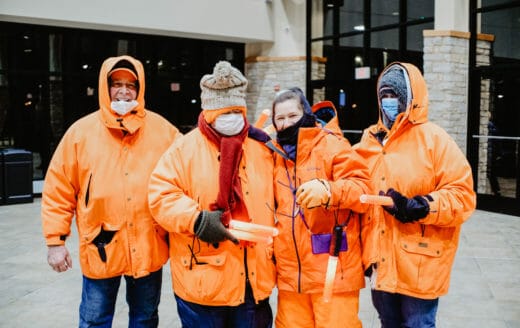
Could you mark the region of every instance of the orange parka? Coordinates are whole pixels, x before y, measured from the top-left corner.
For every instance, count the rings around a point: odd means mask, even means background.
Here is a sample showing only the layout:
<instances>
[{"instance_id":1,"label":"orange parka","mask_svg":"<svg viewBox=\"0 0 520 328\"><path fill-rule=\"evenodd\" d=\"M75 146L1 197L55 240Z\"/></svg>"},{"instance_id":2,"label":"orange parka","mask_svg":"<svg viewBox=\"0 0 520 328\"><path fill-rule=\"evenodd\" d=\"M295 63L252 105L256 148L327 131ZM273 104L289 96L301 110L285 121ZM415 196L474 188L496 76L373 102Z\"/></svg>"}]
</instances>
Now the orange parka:
<instances>
[{"instance_id":1,"label":"orange parka","mask_svg":"<svg viewBox=\"0 0 520 328\"><path fill-rule=\"evenodd\" d=\"M338 116L337 115L337 111L334 105L331 101L326 100L318 102L312 106L312 112L315 113L321 109L324 108L328 108L334 112L334 116L327 122L321 121L319 121L322 126L323 126L324 130L327 130L339 136L343 137L343 133L339 124Z\"/></svg>"},{"instance_id":2,"label":"orange parka","mask_svg":"<svg viewBox=\"0 0 520 328\"><path fill-rule=\"evenodd\" d=\"M54 153L46 175L43 189L41 210L43 230L47 245L64 245L66 237L70 235L71 222L75 215L78 232L80 264L84 275L90 278L107 278L125 274L138 278L160 269L168 258L167 234L153 219L148 208L147 189L150 174L162 154L180 133L173 125L157 114L145 109L145 77L142 64L130 56L108 58L101 67L99 78L99 110L76 121L66 132ZM139 85L136 113L119 116L111 110L108 80L108 72L121 60L126 60L134 66L137 73ZM106 261L102 261L99 249L93 242L102 230L115 232L110 242L104 246Z\"/></svg>"},{"instance_id":3,"label":"orange parka","mask_svg":"<svg viewBox=\"0 0 520 328\"><path fill-rule=\"evenodd\" d=\"M275 255L277 267L277 287L281 290L302 293L321 293L323 290L329 253L313 254L311 239L311 234L319 235L332 233L335 224L344 225L348 247L347 251L340 252L335 279L333 293L356 291L364 287L364 279L361 258L360 231L360 222L359 213L365 212L369 207L359 202L359 195L370 192L370 185L368 171L361 158L353 151L347 139L328 130L319 127L299 128L295 163L275 151L275 197L277 204L276 212L277 226L280 232L274 242ZM302 184L313 179L324 179L330 183L331 197L327 209L323 206L310 209L299 209L295 202L295 191Z\"/></svg>"},{"instance_id":4,"label":"orange parka","mask_svg":"<svg viewBox=\"0 0 520 328\"><path fill-rule=\"evenodd\" d=\"M471 168L465 156L451 137L441 128L428 120L428 103L427 86L419 70L413 65L402 63L393 63L401 66L408 77L411 94L411 100L405 112L399 115L389 132L382 122L381 115L378 123L365 130L361 141L353 147L368 163L375 193L393 188L407 197L413 197L417 195L429 195L433 200L429 201L430 211L426 217L416 222L403 224L379 206L372 206L363 219L363 261L366 269L374 263L377 267L376 289L426 299L433 299L447 293L451 269L458 244L461 224L469 218L476 206L476 200L473 184ZM387 133L386 141L383 146L375 136L379 133Z\"/></svg>"},{"instance_id":5,"label":"orange parka","mask_svg":"<svg viewBox=\"0 0 520 328\"><path fill-rule=\"evenodd\" d=\"M272 246L264 244L236 245L229 241L219 243L217 248L198 239L194 234L194 224L201 210L210 210L210 205L216 201L219 189L220 152L218 148L212 143L196 128L178 140L163 156L152 174L149 189L149 198L150 208L156 220L170 233L170 262L174 293L184 300L202 305L217 306L235 306L244 303L246 277L250 283L254 297L257 302L270 296L275 283L275 271ZM239 176L245 205L252 223L270 226L274 226L273 164L271 152L261 143L247 136L242 146L243 153L239 166Z\"/></svg>"}]
</instances>

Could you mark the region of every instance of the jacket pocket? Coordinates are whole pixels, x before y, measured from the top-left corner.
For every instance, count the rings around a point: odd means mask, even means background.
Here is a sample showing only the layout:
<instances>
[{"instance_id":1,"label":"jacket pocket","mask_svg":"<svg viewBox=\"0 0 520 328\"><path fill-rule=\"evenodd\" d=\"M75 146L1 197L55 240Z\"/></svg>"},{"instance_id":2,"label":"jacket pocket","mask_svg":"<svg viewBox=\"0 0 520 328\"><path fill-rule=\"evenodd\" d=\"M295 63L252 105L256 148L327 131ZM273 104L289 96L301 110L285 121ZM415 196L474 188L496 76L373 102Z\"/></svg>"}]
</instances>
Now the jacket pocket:
<instances>
[{"instance_id":1,"label":"jacket pocket","mask_svg":"<svg viewBox=\"0 0 520 328\"><path fill-rule=\"evenodd\" d=\"M113 230L100 226L84 236L85 242L85 259L87 267L85 271L89 272L91 276L102 278L110 277L124 273L127 268L127 255L124 243L121 239L121 232L119 230Z\"/></svg>"},{"instance_id":2,"label":"jacket pocket","mask_svg":"<svg viewBox=\"0 0 520 328\"><path fill-rule=\"evenodd\" d=\"M442 288L449 276L450 268L447 268L446 257L446 247L444 241L416 236L401 236L399 243L400 243L396 257L398 280L411 290L422 292L435 292Z\"/></svg>"},{"instance_id":3,"label":"jacket pocket","mask_svg":"<svg viewBox=\"0 0 520 328\"><path fill-rule=\"evenodd\" d=\"M148 245L142 247L148 248L149 254L150 254L149 258L144 261L150 268L154 270L157 266L165 264L167 262L169 255L169 236L167 231L163 229L160 225L153 221Z\"/></svg>"},{"instance_id":4,"label":"jacket pocket","mask_svg":"<svg viewBox=\"0 0 520 328\"><path fill-rule=\"evenodd\" d=\"M261 292L270 293L275 284L276 278L276 261L273 250L273 246L262 247L256 246L256 251L259 252L259 256L257 259L257 278L256 283Z\"/></svg>"},{"instance_id":5,"label":"jacket pocket","mask_svg":"<svg viewBox=\"0 0 520 328\"><path fill-rule=\"evenodd\" d=\"M225 270L226 254L218 254L216 255L196 255L196 259L189 256L184 256L180 258L180 260L184 268L183 282L185 287L185 291L189 298L202 301L211 301L217 298L223 298L218 294L225 293L223 286L224 282L233 283L226 278L226 272L229 276L229 272Z\"/></svg>"}]
</instances>

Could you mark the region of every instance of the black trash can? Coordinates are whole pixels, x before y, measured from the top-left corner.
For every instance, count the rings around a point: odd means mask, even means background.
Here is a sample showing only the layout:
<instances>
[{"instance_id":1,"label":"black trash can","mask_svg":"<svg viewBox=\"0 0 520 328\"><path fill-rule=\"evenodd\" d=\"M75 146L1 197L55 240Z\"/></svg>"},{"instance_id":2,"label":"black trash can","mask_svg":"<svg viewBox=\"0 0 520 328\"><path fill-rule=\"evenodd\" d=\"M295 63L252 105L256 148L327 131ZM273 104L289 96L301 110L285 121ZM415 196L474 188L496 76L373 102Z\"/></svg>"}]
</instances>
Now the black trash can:
<instances>
[{"instance_id":1,"label":"black trash can","mask_svg":"<svg viewBox=\"0 0 520 328\"><path fill-rule=\"evenodd\" d=\"M14 149L8 148L0 150L0 205L10 204L25 203L33 202L33 173L32 152L21 149Z\"/></svg>"}]
</instances>

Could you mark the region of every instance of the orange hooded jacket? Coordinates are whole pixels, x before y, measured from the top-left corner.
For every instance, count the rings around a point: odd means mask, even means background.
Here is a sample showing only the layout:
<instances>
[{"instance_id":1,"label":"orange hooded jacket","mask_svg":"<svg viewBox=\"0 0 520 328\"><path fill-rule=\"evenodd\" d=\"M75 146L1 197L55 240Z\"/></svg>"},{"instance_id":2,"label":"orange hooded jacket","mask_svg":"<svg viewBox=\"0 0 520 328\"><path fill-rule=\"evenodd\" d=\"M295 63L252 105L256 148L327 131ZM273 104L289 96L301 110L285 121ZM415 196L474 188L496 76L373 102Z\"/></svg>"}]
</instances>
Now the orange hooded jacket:
<instances>
[{"instance_id":1,"label":"orange hooded jacket","mask_svg":"<svg viewBox=\"0 0 520 328\"><path fill-rule=\"evenodd\" d=\"M343 136L343 133L339 124L339 122L336 108L332 102L327 100L323 100L325 101L320 101L316 103L311 107L312 111L317 117L325 130L331 131L333 133L339 136ZM327 121L323 121L318 114L319 114L320 110L327 110L327 109L333 112L335 114Z\"/></svg>"},{"instance_id":2,"label":"orange hooded jacket","mask_svg":"<svg viewBox=\"0 0 520 328\"><path fill-rule=\"evenodd\" d=\"M272 245L260 244L251 244L245 249L228 241L219 243L217 248L198 239L194 234L194 224L201 210L209 210L211 205L217 198L219 187L220 152L218 148L213 144L196 128L181 138L169 148L158 163L151 177L149 189L149 198L150 208L156 220L170 233L170 263L174 292L183 300L203 305L214 306L236 306L244 303L246 281L248 277L256 302L263 300L270 296L275 283L275 268L272 256ZM273 163L271 153L263 144L248 137L242 145L243 151L238 172L245 204L252 223L270 226L274 226ZM244 271L246 261L248 272Z\"/></svg>"},{"instance_id":3,"label":"orange hooded jacket","mask_svg":"<svg viewBox=\"0 0 520 328\"><path fill-rule=\"evenodd\" d=\"M83 274L90 278L107 278L125 274L138 278L160 269L168 258L167 233L154 221L148 209L147 192L149 177L158 159L167 148L180 134L176 128L159 115L144 108L145 77L142 64L130 56L110 57L102 65L99 77L99 101L100 109L76 121L65 133L54 154L46 174L42 196L42 207L41 211L43 230L47 245L64 245L74 216L78 228L80 262ZM115 64L123 60L128 61L136 69L139 85L136 112L120 117L111 110L108 80L108 74ZM102 230L115 232L110 242L105 245L106 261L102 261L98 248L93 242Z\"/></svg>"},{"instance_id":4,"label":"orange hooded jacket","mask_svg":"<svg viewBox=\"0 0 520 328\"><path fill-rule=\"evenodd\" d=\"M313 254L310 234L324 234L331 233L336 222L347 226L342 229L346 231L348 250L340 253L335 279L333 293L356 291L364 287L364 279L361 258L360 231L360 221L358 213L366 212L368 206L359 202L359 195L370 192L370 185L368 171L361 158L352 150L349 142L344 137L319 127L299 128L297 145L296 162L285 158L279 153L275 151L275 198L277 203L276 216L279 235L275 238L274 245L277 268L277 287L281 290L302 293L321 293L323 290L329 255L328 253ZM301 184L313 179L325 179L330 183L331 195L328 209L322 206L311 209L303 209L303 214L297 210L294 193Z\"/></svg>"},{"instance_id":5,"label":"orange hooded jacket","mask_svg":"<svg viewBox=\"0 0 520 328\"><path fill-rule=\"evenodd\" d=\"M376 289L426 299L433 299L447 293L451 269L457 248L461 224L468 219L475 209L476 202L471 169L465 156L451 137L441 128L428 120L428 103L427 86L419 70L414 65L403 63L394 63L391 65L400 65L408 76L412 99L404 113L398 115L395 122L389 132L382 122L381 113L378 123L366 129L360 142L353 147L368 163L375 193L393 188L405 196L430 195L433 200L429 202L430 212L426 217L416 222L404 224L385 211L381 206L372 206L363 219L363 261L366 269L373 264L377 265ZM383 146L376 138L376 134L386 132L387 136L386 142Z\"/></svg>"}]
</instances>

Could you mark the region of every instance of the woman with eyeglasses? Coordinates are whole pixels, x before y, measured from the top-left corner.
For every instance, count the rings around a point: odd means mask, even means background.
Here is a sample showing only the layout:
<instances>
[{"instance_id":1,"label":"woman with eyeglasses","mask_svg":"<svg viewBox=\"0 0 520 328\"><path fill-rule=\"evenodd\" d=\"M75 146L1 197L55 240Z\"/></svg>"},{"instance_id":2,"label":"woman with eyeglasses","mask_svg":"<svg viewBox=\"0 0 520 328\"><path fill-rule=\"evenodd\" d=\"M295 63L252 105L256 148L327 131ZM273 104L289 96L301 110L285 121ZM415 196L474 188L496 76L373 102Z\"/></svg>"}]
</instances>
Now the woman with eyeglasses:
<instances>
[{"instance_id":1,"label":"woman with eyeglasses","mask_svg":"<svg viewBox=\"0 0 520 328\"><path fill-rule=\"evenodd\" d=\"M319 124L300 88L293 88L276 94L272 107L272 122L277 131L275 155L275 191L277 227L281 233L275 238L274 247L277 270L278 304L275 327L362 327L358 316L359 302L359 290L365 286L361 258L359 213L366 212L367 206L359 202L359 195L370 192L368 171L362 161L352 149L347 139ZM331 248L335 247L338 260L332 287L332 296L328 299L324 298L324 287Z\"/></svg>"}]
</instances>

